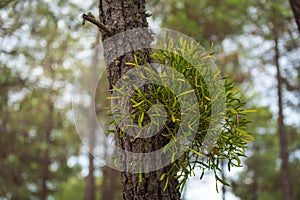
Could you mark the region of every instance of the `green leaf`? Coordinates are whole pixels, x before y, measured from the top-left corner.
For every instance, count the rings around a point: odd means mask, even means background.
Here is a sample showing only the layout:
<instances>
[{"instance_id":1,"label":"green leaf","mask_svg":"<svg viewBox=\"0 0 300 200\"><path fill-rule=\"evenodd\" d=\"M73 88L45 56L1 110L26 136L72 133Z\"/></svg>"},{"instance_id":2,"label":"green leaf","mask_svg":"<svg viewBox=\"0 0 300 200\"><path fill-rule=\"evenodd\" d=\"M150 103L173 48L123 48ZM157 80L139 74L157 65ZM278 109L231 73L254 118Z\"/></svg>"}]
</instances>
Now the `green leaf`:
<instances>
[{"instance_id":1,"label":"green leaf","mask_svg":"<svg viewBox=\"0 0 300 200\"><path fill-rule=\"evenodd\" d=\"M184 95L194 92L194 90L188 90L190 91L186 91L176 96L179 97L181 96Z\"/></svg>"},{"instance_id":2,"label":"green leaf","mask_svg":"<svg viewBox=\"0 0 300 200\"><path fill-rule=\"evenodd\" d=\"M139 174L139 182L141 183L143 179L141 171Z\"/></svg>"},{"instance_id":3,"label":"green leaf","mask_svg":"<svg viewBox=\"0 0 300 200\"><path fill-rule=\"evenodd\" d=\"M125 65L127 65L131 66L138 67L138 65L134 63L128 62L126 62Z\"/></svg>"},{"instance_id":4,"label":"green leaf","mask_svg":"<svg viewBox=\"0 0 300 200\"><path fill-rule=\"evenodd\" d=\"M169 177L167 177L165 185L163 190L166 191L168 185L169 179Z\"/></svg>"},{"instance_id":5,"label":"green leaf","mask_svg":"<svg viewBox=\"0 0 300 200\"><path fill-rule=\"evenodd\" d=\"M197 151L191 148L189 148L187 149L198 155L199 156L204 157L204 155Z\"/></svg>"},{"instance_id":6,"label":"green leaf","mask_svg":"<svg viewBox=\"0 0 300 200\"><path fill-rule=\"evenodd\" d=\"M142 123L144 118L144 112L142 112L138 119L138 124L141 128L142 127Z\"/></svg>"},{"instance_id":7,"label":"green leaf","mask_svg":"<svg viewBox=\"0 0 300 200\"><path fill-rule=\"evenodd\" d=\"M132 107L137 107L143 103L144 103L144 100L140 102L133 105Z\"/></svg>"},{"instance_id":8,"label":"green leaf","mask_svg":"<svg viewBox=\"0 0 300 200\"><path fill-rule=\"evenodd\" d=\"M161 182L164 178L166 174L167 173L163 173L160 178L160 180Z\"/></svg>"}]
</instances>

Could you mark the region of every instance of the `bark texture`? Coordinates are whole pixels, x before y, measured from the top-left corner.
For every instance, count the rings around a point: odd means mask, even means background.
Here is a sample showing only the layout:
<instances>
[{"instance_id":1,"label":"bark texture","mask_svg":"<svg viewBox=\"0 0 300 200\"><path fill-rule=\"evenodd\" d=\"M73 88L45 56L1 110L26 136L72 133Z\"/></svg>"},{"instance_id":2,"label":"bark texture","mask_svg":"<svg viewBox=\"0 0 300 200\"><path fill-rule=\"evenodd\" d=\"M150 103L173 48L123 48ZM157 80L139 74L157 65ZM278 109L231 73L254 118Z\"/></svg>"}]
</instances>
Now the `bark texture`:
<instances>
[{"instance_id":1,"label":"bark texture","mask_svg":"<svg viewBox=\"0 0 300 200\"><path fill-rule=\"evenodd\" d=\"M151 62L150 55L151 51L149 48L152 36L150 32L144 33L136 33L137 37L126 36L126 42L120 43L114 41L106 40L111 36L130 29L148 27L145 0L100 0L99 3L100 22L107 26L111 32L103 32L102 37L104 49L104 56L108 65L108 76L110 88L129 70L131 69L131 66L125 65L126 62L134 62L133 55L136 54L138 58L143 58L144 62ZM170 165L164 168L153 172L142 174L142 181L140 181L140 174L123 172L122 171L121 176L123 188L123 200L176 200L180 199L180 193L176 187L178 183L177 179L170 177L166 188L164 191L165 181L159 181L162 174L169 171ZM159 148L168 142L168 139L158 135L152 137L150 143L142 139L135 139L131 136L127 135L120 137L122 133L120 128L118 126L115 135L116 145L131 152L150 152ZM121 159L125 168L129 168L132 161L128 160L124 154ZM131 48L138 43L146 48L136 51ZM113 59L115 54L119 55L118 59ZM130 51L129 53L121 54L126 51ZM156 163L147 163L150 165Z\"/></svg>"},{"instance_id":2,"label":"bark texture","mask_svg":"<svg viewBox=\"0 0 300 200\"><path fill-rule=\"evenodd\" d=\"M277 36L274 40L275 46L275 62L277 73L277 85L278 107L278 130L280 146L281 168L281 184L282 190L283 200L291 200L291 191L290 174L289 163L288 158L289 160L288 143L288 135L284 122L283 108L282 85L282 81L280 67L279 61L280 55L278 45L278 40Z\"/></svg>"}]
</instances>

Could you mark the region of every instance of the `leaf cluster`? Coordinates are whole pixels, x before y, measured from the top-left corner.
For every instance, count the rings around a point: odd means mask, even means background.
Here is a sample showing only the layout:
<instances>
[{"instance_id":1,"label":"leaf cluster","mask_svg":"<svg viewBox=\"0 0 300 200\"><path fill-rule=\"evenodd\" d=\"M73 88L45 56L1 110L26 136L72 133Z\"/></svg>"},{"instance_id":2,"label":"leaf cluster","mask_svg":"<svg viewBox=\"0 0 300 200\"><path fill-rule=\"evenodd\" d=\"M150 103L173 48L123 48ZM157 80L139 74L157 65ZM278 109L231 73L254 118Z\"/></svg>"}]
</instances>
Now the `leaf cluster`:
<instances>
[{"instance_id":1,"label":"leaf cluster","mask_svg":"<svg viewBox=\"0 0 300 200\"><path fill-rule=\"evenodd\" d=\"M152 54L153 59L158 63L154 70L149 67L144 68L146 72L147 76L140 75L141 79L160 79L160 83L169 82L179 85L177 91L181 91L181 83L186 83L191 86L192 90L187 90L177 94L171 89L165 86L169 84L149 84L143 87L135 87L130 100L130 110L129 114L132 120L140 127L146 126L151 122L152 124L155 115L161 115L161 112L149 112L154 104L161 105L165 112L166 120L163 127L156 133L168 138L169 143L163 147L165 153L167 151L173 152L170 160L172 164L169 172L162 175L161 180L166 179L166 186L168 183L168 177L173 176L182 181L178 186L182 189L189 177L193 175L196 169L200 169L202 172L201 179L207 170L213 170L216 180L226 185L230 185L226 181L219 177L218 173L221 172L221 161L228 160L228 170L232 167L241 167L241 158L246 156L245 150L249 142L253 140L253 136L246 131L246 126L249 122L246 116L246 112L253 112L242 108L245 104L239 96L239 91L235 85L234 80L227 78L222 78L223 88L216 85L220 72L215 73L212 69L212 51L208 54L204 51L199 43L195 43L181 38L174 40L167 38L167 44L163 47ZM214 106L218 106L219 99L221 98L224 93L224 103L227 105L220 105L225 107L224 113L218 113L219 116L223 116L221 122L221 126L214 125L218 123L213 116ZM183 154L176 160L176 156L180 150L176 142L183 137L190 141L187 145ZM205 148L205 138L208 137L210 132L220 137L211 144L211 148ZM188 122L182 120L186 112L182 107L187 107L195 113L190 117ZM183 102L179 98L194 92L196 98L196 102L187 100ZM134 63L126 63L137 68L141 67L137 61ZM184 134L177 137L178 131L182 126ZM115 87L114 90L121 94L122 88ZM174 71L163 70L165 65L174 70ZM215 91L210 91L209 84L215 86ZM176 76L175 71L183 76ZM136 134L137 139L141 134ZM196 129L192 127L197 125ZM210 83L206 83L208 79ZM113 122L117 124L120 122Z\"/></svg>"}]
</instances>

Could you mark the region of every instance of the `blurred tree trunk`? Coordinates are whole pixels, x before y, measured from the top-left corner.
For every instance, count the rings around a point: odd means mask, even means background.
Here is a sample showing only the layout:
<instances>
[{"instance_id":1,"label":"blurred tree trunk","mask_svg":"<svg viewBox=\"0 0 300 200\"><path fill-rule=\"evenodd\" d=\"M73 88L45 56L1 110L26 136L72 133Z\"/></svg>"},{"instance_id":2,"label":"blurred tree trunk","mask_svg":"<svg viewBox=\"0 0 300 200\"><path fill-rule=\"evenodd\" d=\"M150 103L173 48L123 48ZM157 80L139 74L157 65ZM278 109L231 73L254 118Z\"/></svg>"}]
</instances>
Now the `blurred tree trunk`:
<instances>
[{"instance_id":1,"label":"blurred tree trunk","mask_svg":"<svg viewBox=\"0 0 300 200\"><path fill-rule=\"evenodd\" d=\"M275 57L274 59L277 72L277 85L278 107L278 130L280 146L281 168L281 181L283 200L291 200L291 194L290 175L289 163L288 159L289 157L288 146L288 138L287 140L288 135L284 122L282 94L282 81L280 67L279 60L280 56L278 44L278 38L275 30L275 36L274 40L275 46Z\"/></svg>"},{"instance_id":2,"label":"blurred tree trunk","mask_svg":"<svg viewBox=\"0 0 300 200\"><path fill-rule=\"evenodd\" d=\"M89 117L88 133L87 137L88 141L88 148L89 172L87 177L86 178L86 184L84 198L86 200L95 200L96 198L96 193L95 178L94 173L95 169L94 158L94 152L96 144L96 134L97 126L96 128L97 122L94 118L95 108L95 101L96 99L94 91L95 88L91 87L87 87L91 90L89 90L89 94L91 97L91 101L89 107L89 112L88 119ZM99 51L100 50L96 47L99 45L100 41L100 34L97 34L96 40L94 46L94 51L91 69L92 71L96 71L97 70ZM86 78L89 80L89 86L92 86L97 82L98 78L95 73L89 73L87 74L91 76Z\"/></svg>"},{"instance_id":3,"label":"blurred tree trunk","mask_svg":"<svg viewBox=\"0 0 300 200\"><path fill-rule=\"evenodd\" d=\"M258 178L256 174L254 174L253 180L254 178L253 183L253 200L258 200L259 194L258 180L256 179Z\"/></svg>"},{"instance_id":4,"label":"blurred tree trunk","mask_svg":"<svg viewBox=\"0 0 300 200\"><path fill-rule=\"evenodd\" d=\"M101 170L102 170L102 183L100 192L101 196L101 199L104 200L108 199L111 200L118 200L122 197L121 196L120 194L122 190L121 188L121 184L120 177L121 179L120 172L119 172L114 169L113 169L108 166L104 166ZM105 149L107 149L107 148L105 145Z\"/></svg>"},{"instance_id":5,"label":"blurred tree trunk","mask_svg":"<svg viewBox=\"0 0 300 200\"><path fill-rule=\"evenodd\" d=\"M296 22L298 27L299 33L300 35L300 0L290 0L290 3L294 16Z\"/></svg>"},{"instance_id":6,"label":"blurred tree trunk","mask_svg":"<svg viewBox=\"0 0 300 200\"><path fill-rule=\"evenodd\" d=\"M95 200L95 178L94 173L95 169L94 162L94 154L96 135L96 123L98 123L94 121L94 115L93 117L95 105L94 100L94 94L92 94L92 87L90 92L89 90L89 92L92 98L89 108L89 117L88 115L89 120L88 135L87 134L88 144L88 152L89 170L88 175L86 178L86 184L84 198L86 200ZM95 80L93 79L97 77L89 77L90 79L88 80ZM93 60L93 64L95 64L94 62ZM93 65L93 66L97 67L94 65Z\"/></svg>"},{"instance_id":7,"label":"blurred tree trunk","mask_svg":"<svg viewBox=\"0 0 300 200\"><path fill-rule=\"evenodd\" d=\"M260 190L259 186L260 187L258 183L258 179L259 175L258 175L256 170L254 170L253 179L253 200L258 200L259 198L259 191L260 193L259 188ZM259 153L260 151L260 147L258 145L254 145L254 148L255 152Z\"/></svg>"},{"instance_id":8,"label":"blurred tree trunk","mask_svg":"<svg viewBox=\"0 0 300 200\"><path fill-rule=\"evenodd\" d=\"M53 120L54 106L52 101L50 100L49 99L48 116L48 120L45 122L47 123L45 127L46 127L45 132L46 130L46 149L45 149L43 161L42 166L42 177L41 179L42 181L40 197L41 200L46 200L48 194L48 190L47 181L48 181L50 176L49 173L49 167L50 161L49 148L51 140L51 132L53 128Z\"/></svg>"},{"instance_id":9,"label":"blurred tree trunk","mask_svg":"<svg viewBox=\"0 0 300 200\"><path fill-rule=\"evenodd\" d=\"M127 44L117 44L112 41L104 41L111 36L130 29L148 27L146 9L146 4L145 0L100 0L99 3L100 22L112 29L112 33L103 32L102 37L104 48L104 57L109 64L108 69L108 76L110 88L129 70L133 67L124 64L127 62L134 62L133 55L136 54L138 58L143 57L144 61L147 62L151 61L150 55L151 51L149 50L151 37L150 32L137 36L140 38L129 38ZM123 188L123 200L175 200L180 199L180 194L177 188L178 182L175 178L169 176L169 181L165 190L164 191L165 181L159 181L162 174L169 171L169 166L153 172L142 174L142 181L139 181L140 175L136 173L121 172L121 177ZM157 142L149 142L147 145L143 139L135 139L127 135L121 138L121 129L117 127L115 135L116 144L121 148L131 152L143 152L144 147L150 151L161 148L164 143L168 140L160 135L154 136L157 137L150 141L159 141ZM126 54L121 56L112 62L111 57L119 49L125 49ZM130 47L139 42L145 47L143 50L135 51ZM124 166L128 169L130 166L130 161L123 154L121 158ZM156 163L148 163L149 165Z\"/></svg>"},{"instance_id":10,"label":"blurred tree trunk","mask_svg":"<svg viewBox=\"0 0 300 200\"><path fill-rule=\"evenodd\" d=\"M91 152L88 153L89 163L89 172L87 177L86 178L86 185L84 197L85 200L95 200L95 186L94 167L94 158Z\"/></svg>"}]
</instances>

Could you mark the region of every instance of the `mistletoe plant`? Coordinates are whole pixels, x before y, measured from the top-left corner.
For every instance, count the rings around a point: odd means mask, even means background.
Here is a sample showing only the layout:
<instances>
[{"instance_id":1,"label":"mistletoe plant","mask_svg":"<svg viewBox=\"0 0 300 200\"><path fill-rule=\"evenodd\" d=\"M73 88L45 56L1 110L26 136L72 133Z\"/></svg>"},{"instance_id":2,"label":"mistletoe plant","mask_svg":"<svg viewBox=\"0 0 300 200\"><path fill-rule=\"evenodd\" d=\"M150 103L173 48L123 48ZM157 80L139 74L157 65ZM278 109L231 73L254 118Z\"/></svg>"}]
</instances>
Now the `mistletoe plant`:
<instances>
[{"instance_id":1,"label":"mistletoe plant","mask_svg":"<svg viewBox=\"0 0 300 200\"><path fill-rule=\"evenodd\" d=\"M221 170L221 161L227 161L229 171L231 167L241 167L241 157L246 156L245 151L247 145L253 138L246 130L246 126L249 122L244 114L251 111L243 109L244 104L239 96L239 91L235 85L234 80L227 78L221 78L222 86L217 80L220 76L220 72L211 71L213 52L207 53L203 50L199 43L195 44L194 42L180 38L173 40L167 37L167 43L153 53L152 56L155 64L146 65L136 56L133 63L125 63L141 70L137 71L133 76L138 76L141 81L132 87L130 93L124 91L125 85L116 85L113 90L115 95L112 97L116 102L113 109L121 111L113 114L118 115L113 122L119 126L125 133L119 137L123 137L127 131L136 131L134 139L148 134L151 130L163 137L168 138L168 143L163 146L164 152L172 152L169 159L171 164L170 170L166 173L162 174L161 180L165 179L166 187L168 183L168 177L173 176L181 180L178 186L182 189L189 177L192 176L197 168L202 171L201 178L208 169L214 172L216 180L226 185L230 185L218 175ZM136 127L141 128L153 123L146 130L130 129L123 127L134 125L122 124L123 117L129 117L134 123ZM130 100L126 108L129 107L124 114L124 108L118 100L123 95L130 96ZM204 150L206 145L205 139L212 132L218 139L210 143L210 149ZM223 118L217 118L218 123L213 116L214 106L224 107L217 115ZM197 101L191 101L189 97L181 98L192 93ZM177 140L185 138L183 145L178 145ZM134 77L127 75L122 79L129 81ZM184 146L184 151L178 158L176 156ZM220 105L216 104L220 98L224 105ZM188 114L189 121L182 120ZM184 133L178 136L179 129ZM163 126L160 125L159 121L164 121ZM150 136L147 142L153 142ZM183 110L183 106L188 109ZM174 90L181 91L176 93ZM141 83L145 84L141 87ZM214 91L210 90L214 87ZM155 107L152 105L160 105Z\"/></svg>"}]
</instances>

